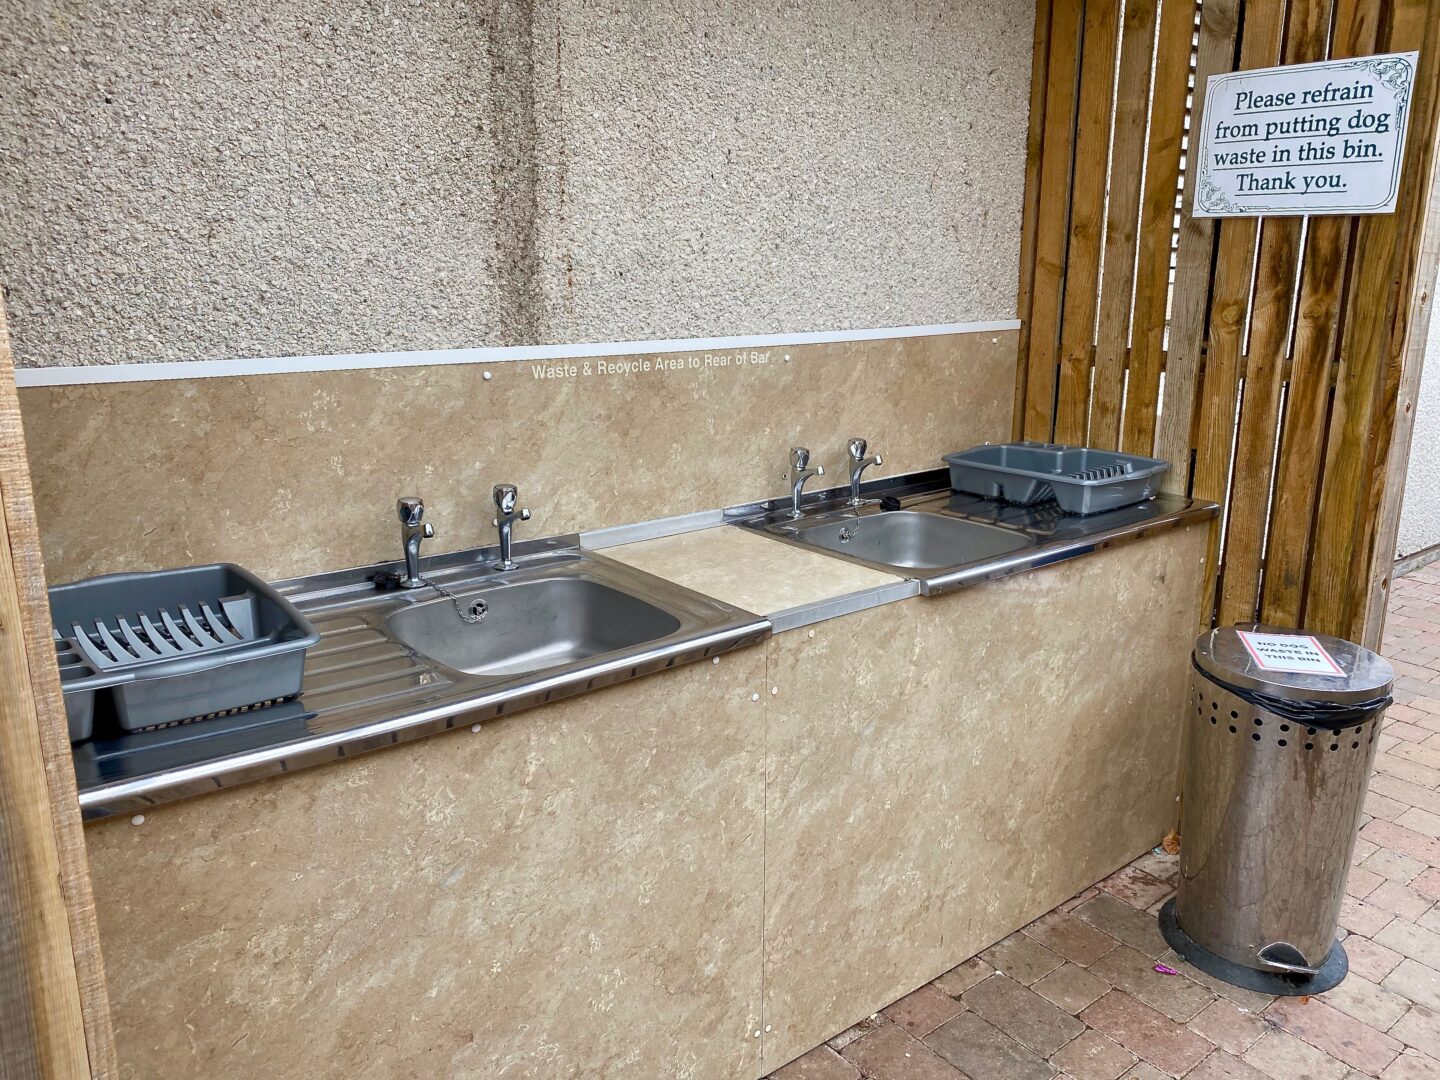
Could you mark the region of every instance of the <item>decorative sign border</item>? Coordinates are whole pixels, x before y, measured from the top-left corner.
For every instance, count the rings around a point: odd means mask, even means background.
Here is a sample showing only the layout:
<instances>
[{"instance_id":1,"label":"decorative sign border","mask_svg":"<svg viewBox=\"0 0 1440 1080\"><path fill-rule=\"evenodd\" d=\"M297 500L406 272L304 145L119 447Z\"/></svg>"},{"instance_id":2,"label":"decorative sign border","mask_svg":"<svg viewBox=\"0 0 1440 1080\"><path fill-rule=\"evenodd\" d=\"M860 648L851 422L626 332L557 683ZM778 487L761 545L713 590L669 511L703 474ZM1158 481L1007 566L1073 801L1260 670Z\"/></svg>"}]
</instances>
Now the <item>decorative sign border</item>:
<instances>
[{"instance_id":1,"label":"decorative sign border","mask_svg":"<svg viewBox=\"0 0 1440 1080\"><path fill-rule=\"evenodd\" d=\"M1192 216L1199 217L1341 215L1394 212L1408 132L1409 106L1418 53L1410 52L1240 71L1209 77L1195 160L1199 163ZM1239 205L1215 183L1211 170L1210 136L1212 105L1229 83L1324 67L1335 72L1366 71L1395 93L1395 107L1390 115L1396 135L1396 148L1387 190L1384 199L1368 204L1318 202L1301 208L1292 204L1249 202Z\"/></svg>"}]
</instances>

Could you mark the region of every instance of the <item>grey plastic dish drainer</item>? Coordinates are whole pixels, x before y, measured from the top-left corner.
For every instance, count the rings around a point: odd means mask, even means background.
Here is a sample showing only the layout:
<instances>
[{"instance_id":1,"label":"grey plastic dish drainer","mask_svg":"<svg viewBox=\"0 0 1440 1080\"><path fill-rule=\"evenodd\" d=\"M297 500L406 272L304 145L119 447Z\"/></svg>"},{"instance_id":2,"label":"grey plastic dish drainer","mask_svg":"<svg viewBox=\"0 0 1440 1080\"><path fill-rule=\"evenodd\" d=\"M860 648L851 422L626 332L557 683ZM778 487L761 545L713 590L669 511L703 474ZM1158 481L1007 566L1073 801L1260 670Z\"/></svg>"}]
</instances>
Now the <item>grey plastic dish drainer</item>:
<instances>
[{"instance_id":1,"label":"grey plastic dish drainer","mask_svg":"<svg viewBox=\"0 0 1440 1080\"><path fill-rule=\"evenodd\" d=\"M306 651L320 636L290 603L251 573L229 563L183 569L100 577L49 589L53 630L72 743L90 738L100 709L108 705L120 730L132 731L242 710L299 694Z\"/></svg>"},{"instance_id":2,"label":"grey plastic dish drainer","mask_svg":"<svg viewBox=\"0 0 1440 1080\"><path fill-rule=\"evenodd\" d=\"M1159 493L1159 477L1171 466L1164 460L1067 445L1028 441L1002 444L988 444L943 456L950 469L951 489L1022 505L1030 505L1054 500L1065 513L1087 515L1126 506L1148 499Z\"/></svg>"}]
</instances>

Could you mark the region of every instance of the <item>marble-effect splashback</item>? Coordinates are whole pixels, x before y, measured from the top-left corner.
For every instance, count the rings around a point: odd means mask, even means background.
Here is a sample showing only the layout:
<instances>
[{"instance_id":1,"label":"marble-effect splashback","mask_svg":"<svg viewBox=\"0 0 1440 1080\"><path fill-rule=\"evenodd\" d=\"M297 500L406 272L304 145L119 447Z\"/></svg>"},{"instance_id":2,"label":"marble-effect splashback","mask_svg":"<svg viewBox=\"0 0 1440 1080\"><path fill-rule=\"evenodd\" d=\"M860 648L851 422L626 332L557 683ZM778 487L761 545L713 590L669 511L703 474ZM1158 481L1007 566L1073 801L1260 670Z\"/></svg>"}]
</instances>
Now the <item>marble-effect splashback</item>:
<instances>
[{"instance_id":1,"label":"marble-effect splashback","mask_svg":"<svg viewBox=\"0 0 1440 1080\"><path fill-rule=\"evenodd\" d=\"M47 570L51 583L104 573L234 560L271 579L397 559L400 546L393 506L398 495L422 496L438 533L426 550L442 552L494 544L490 488L499 481L516 483L534 518L517 526L517 537L552 535L704 510L784 493L788 447L803 443L843 483L846 439L863 435L885 460L870 477L936 467L943 452L1009 437L1017 334L1009 331L725 352L331 372L22 389L21 401Z\"/></svg>"}]
</instances>

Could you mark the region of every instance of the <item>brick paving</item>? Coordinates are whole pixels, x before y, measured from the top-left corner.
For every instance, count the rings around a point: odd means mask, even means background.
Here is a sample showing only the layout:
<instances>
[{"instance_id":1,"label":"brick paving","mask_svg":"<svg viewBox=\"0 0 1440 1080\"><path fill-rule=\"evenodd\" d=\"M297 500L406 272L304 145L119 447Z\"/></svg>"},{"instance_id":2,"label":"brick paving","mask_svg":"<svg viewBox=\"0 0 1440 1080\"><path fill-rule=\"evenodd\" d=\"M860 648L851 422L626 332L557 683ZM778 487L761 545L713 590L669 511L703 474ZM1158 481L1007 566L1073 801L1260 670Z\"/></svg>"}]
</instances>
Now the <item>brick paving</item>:
<instances>
[{"instance_id":1,"label":"brick paving","mask_svg":"<svg viewBox=\"0 0 1440 1080\"><path fill-rule=\"evenodd\" d=\"M1217 982L1178 960L1158 932L1154 915L1175 886L1178 858L1153 851L996 945L772 1074L772 1080L1190 1080L1440 1080L1440 568L1439 563L1394 582L1384 649L1397 671L1395 699L1382 734L1340 920L1352 971L1338 988L1318 997L1275 999ZM1154 970L1157 960L1180 973L1167 976Z\"/></svg>"}]
</instances>

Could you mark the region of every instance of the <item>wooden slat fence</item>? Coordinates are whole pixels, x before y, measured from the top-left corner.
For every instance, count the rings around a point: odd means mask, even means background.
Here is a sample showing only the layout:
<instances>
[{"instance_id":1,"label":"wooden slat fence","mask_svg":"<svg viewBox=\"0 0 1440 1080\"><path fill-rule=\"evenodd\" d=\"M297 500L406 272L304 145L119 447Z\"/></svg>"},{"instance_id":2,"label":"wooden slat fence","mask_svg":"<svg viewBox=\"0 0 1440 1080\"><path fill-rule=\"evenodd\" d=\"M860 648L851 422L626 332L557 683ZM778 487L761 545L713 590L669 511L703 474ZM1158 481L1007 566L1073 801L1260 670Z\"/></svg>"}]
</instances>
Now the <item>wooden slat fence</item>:
<instances>
[{"instance_id":1,"label":"wooden slat fence","mask_svg":"<svg viewBox=\"0 0 1440 1080\"><path fill-rule=\"evenodd\" d=\"M60 686L36 519L3 301L0 296L0 927L0 1078L44 1078L48 1080L108 1080L119 1075L66 718Z\"/></svg>"},{"instance_id":2,"label":"wooden slat fence","mask_svg":"<svg viewBox=\"0 0 1440 1080\"><path fill-rule=\"evenodd\" d=\"M1417 324L1426 322L1440 244L1429 221L1440 68L1440 0L1042 0L1038 3L1020 295L1023 326L1015 412L1015 436L1112 448L1170 459L1169 490L1220 503L1223 513L1212 535L1208 618L1224 623L1257 619L1378 643L1413 391ZM1192 112L1197 124L1208 76L1242 69L1408 50L1421 52L1400 197L1395 215L1211 220L1189 217L1193 179L1184 166Z\"/></svg>"}]
</instances>

